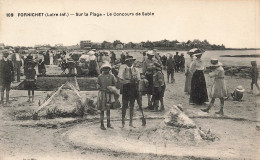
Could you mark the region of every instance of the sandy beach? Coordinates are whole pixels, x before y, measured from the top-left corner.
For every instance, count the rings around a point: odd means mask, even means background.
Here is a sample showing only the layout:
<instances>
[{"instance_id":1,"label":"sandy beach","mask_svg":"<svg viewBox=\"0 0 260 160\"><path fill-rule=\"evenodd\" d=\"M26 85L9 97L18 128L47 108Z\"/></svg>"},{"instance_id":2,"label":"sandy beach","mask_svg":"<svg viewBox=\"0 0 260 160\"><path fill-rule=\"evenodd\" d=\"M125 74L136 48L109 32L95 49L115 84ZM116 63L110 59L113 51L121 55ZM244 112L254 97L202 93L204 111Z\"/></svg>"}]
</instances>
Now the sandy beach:
<instances>
[{"instance_id":1,"label":"sandy beach","mask_svg":"<svg viewBox=\"0 0 260 160\"><path fill-rule=\"evenodd\" d=\"M244 86L245 90L244 96L242 102L233 101L231 97L226 100L224 109L225 115L221 116L215 114L219 109L220 102L217 100L210 113L205 113L199 110L207 106L189 105L189 95L184 93L184 89L185 77L184 73L175 73L175 77L176 83L167 85L164 99L166 111L162 112L153 112L145 109L144 112L147 124L144 128L141 124L141 115L136 103L134 118L134 124L136 128L132 129L128 127L121 129L121 108L111 110L111 119L114 129L108 129L104 131L99 128L99 114L95 115L89 115L85 114L83 118L63 118L32 120L30 116L38 107L38 100L42 101L52 91L35 91L35 103L27 103L27 91L23 90L11 90L11 104L1 106L0 119L1 117L0 132L1 136L0 141L0 159L105 159L258 159L259 151L259 141L260 135L259 128L260 124L259 113L260 99L255 89L253 94L249 94L250 88L250 79L226 76L225 79L230 93L238 85ZM217 137L215 141L210 141L204 140L197 143L192 139L186 142L166 141L152 141L158 139L155 137L149 137L156 129L163 120L165 116L171 107L181 103L185 114L193 120L198 127L205 131L209 131ZM82 97L97 95L97 91L80 91ZM208 93L214 80L206 74ZM147 106L147 101L146 96L143 96L143 107ZM127 110L127 119L129 114ZM18 84L14 83L13 86Z\"/></svg>"}]
</instances>

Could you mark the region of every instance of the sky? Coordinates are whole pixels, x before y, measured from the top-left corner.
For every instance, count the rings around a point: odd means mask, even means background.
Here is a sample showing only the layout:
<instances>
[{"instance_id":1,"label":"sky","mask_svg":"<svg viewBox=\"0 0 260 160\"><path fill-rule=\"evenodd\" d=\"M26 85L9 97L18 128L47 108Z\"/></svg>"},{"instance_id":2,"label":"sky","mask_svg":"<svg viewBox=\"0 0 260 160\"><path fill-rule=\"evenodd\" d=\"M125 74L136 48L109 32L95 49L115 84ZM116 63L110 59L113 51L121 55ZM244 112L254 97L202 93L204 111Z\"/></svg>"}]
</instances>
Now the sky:
<instances>
[{"instance_id":1,"label":"sky","mask_svg":"<svg viewBox=\"0 0 260 160\"><path fill-rule=\"evenodd\" d=\"M163 0L73 0L0 0L0 43L7 45L33 46L36 44L51 44L76 45L82 40L90 40L94 42L110 41L119 40L125 43L129 42L156 41L165 39L172 40L184 41L197 39L202 40L207 40L212 44L224 45L229 48L260 48L260 0ZM18 13L64 13L75 14L77 13L88 13L92 12L106 14L100 17L92 16L77 16L73 15L66 17L18 17ZM108 13L115 13L132 13L153 12L154 16L107 16ZM7 13L13 13L14 17L7 17Z\"/></svg>"}]
</instances>

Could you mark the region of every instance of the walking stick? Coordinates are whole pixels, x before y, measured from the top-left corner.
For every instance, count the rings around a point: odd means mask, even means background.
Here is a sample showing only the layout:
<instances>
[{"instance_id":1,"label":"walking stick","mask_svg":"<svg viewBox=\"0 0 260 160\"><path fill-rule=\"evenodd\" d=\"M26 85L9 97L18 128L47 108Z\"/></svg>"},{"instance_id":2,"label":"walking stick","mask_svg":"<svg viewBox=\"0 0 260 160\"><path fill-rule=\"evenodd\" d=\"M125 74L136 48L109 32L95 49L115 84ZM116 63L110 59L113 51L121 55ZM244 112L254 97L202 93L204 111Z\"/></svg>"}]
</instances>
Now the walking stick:
<instances>
[{"instance_id":1,"label":"walking stick","mask_svg":"<svg viewBox=\"0 0 260 160\"><path fill-rule=\"evenodd\" d=\"M142 114L142 118L141 116L142 122L142 126L146 126L146 120L144 116L142 105L142 103L141 96L142 96L139 91L138 88L138 84L137 86L138 98L137 102L138 100L138 105L140 110Z\"/></svg>"}]
</instances>

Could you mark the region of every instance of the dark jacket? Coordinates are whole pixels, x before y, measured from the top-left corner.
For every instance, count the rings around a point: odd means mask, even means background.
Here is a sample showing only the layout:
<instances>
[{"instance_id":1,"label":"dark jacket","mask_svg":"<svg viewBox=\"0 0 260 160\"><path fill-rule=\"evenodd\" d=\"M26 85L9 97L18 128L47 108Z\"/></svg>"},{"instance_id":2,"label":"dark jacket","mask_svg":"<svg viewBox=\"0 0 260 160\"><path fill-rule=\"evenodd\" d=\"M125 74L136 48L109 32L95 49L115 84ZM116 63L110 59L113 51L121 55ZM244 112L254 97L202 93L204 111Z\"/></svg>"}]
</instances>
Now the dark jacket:
<instances>
[{"instance_id":1,"label":"dark jacket","mask_svg":"<svg viewBox=\"0 0 260 160\"><path fill-rule=\"evenodd\" d=\"M176 65L174 59L173 58L169 58L168 60L167 58L167 64L166 62L167 70L168 71L176 70L175 69Z\"/></svg>"},{"instance_id":2,"label":"dark jacket","mask_svg":"<svg viewBox=\"0 0 260 160\"><path fill-rule=\"evenodd\" d=\"M14 74L14 70L12 62L10 60L4 61L4 59L0 60L0 85L2 85L7 84L12 82Z\"/></svg>"}]
</instances>

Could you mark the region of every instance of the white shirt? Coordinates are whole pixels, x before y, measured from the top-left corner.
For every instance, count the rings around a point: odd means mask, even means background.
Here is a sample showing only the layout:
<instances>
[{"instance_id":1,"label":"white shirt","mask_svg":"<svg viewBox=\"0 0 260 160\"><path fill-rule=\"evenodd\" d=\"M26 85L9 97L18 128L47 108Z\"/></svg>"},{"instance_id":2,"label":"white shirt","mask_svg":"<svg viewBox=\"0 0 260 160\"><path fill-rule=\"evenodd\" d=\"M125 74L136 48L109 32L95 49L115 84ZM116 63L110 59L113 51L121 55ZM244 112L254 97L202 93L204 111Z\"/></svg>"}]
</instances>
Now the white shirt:
<instances>
[{"instance_id":1,"label":"white shirt","mask_svg":"<svg viewBox=\"0 0 260 160\"><path fill-rule=\"evenodd\" d=\"M18 53L15 53L16 59L16 61L21 61L20 57Z\"/></svg>"},{"instance_id":2,"label":"white shirt","mask_svg":"<svg viewBox=\"0 0 260 160\"><path fill-rule=\"evenodd\" d=\"M200 59L195 59L191 64L190 70L193 74L196 70L204 70L205 69L205 65L203 61Z\"/></svg>"},{"instance_id":3,"label":"white shirt","mask_svg":"<svg viewBox=\"0 0 260 160\"><path fill-rule=\"evenodd\" d=\"M8 60L8 59L4 57L3 58L5 62Z\"/></svg>"}]
</instances>

